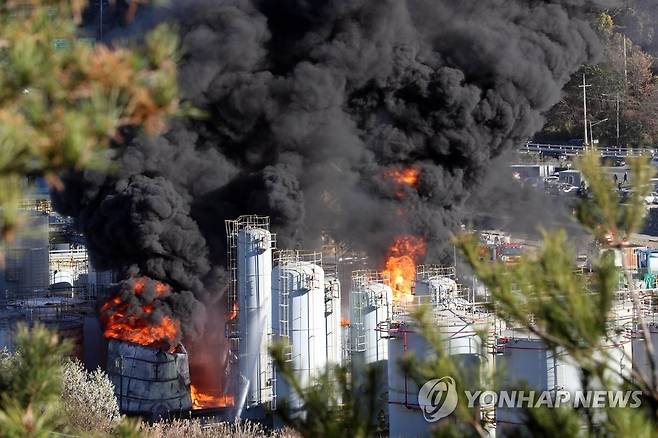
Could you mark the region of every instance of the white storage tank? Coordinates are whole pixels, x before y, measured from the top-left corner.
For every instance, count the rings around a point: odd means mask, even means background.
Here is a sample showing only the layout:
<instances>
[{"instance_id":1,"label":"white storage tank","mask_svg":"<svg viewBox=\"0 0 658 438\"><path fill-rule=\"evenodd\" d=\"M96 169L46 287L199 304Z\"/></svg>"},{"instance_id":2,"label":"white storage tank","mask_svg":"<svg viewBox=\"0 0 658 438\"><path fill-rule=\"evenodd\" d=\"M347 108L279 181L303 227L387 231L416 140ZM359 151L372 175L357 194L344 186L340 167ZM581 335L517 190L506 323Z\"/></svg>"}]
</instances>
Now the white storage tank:
<instances>
[{"instance_id":1,"label":"white storage tank","mask_svg":"<svg viewBox=\"0 0 658 438\"><path fill-rule=\"evenodd\" d=\"M388 342L379 329L380 324L391 320L392 314L392 289L373 273L368 271L354 271L350 299L350 308L352 313L351 324L351 337L352 361L369 364L388 360Z\"/></svg>"},{"instance_id":2,"label":"white storage tank","mask_svg":"<svg viewBox=\"0 0 658 438\"><path fill-rule=\"evenodd\" d=\"M236 399L236 415L245 418L252 418L262 416L265 408L272 400L273 367L268 349L271 344L272 312L271 292L272 266L272 249L274 245L274 237L269 231L269 218L256 216L242 216L235 220L226 222L228 244L229 270L231 281L228 298L231 311L237 316L228 320L226 332L231 342L232 361L237 362L237 373L234 380Z\"/></svg>"},{"instance_id":3,"label":"white storage tank","mask_svg":"<svg viewBox=\"0 0 658 438\"><path fill-rule=\"evenodd\" d=\"M287 358L295 372L298 380L302 387L306 386L325 369L327 362L327 351L325 327L325 297L324 270L318 265L307 261L282 259L272 272L272 317L274 333L278 339L288 341L288 347L285 351ZM276 379L276 400L286 399L292 409L301 408L301 403L299 397L284 379Z\"/></svg>"},{"instance_id":4,"label":"white storage tank","mask_svg":"<svg viewBox=\"0 0 658 438\"><path fill-rule=\"evenodd\" d=\"M415 324L405 317L402 321L390 324L384 332L388 339L389 364L388 369L388 396L389 436L393 438L404 437L429 436L434 423L430 423L425 420L418 402L419 386L398 366L405 355L410 353L420 360L427 359L436 352L416 329ZM477 380L483 351L480 338L472 325L452 312L434 309L437 332L441 333L443 353L452 356L469 379Z\"/></svg>"},{"instance_id":5,"label":"white storage tank","mask_svg":"<svg viewBox=\"0 0 658 438\"><path fill-rule=\"evenodd\" d=\"M551 351L542 340L523 332L510 330L504 337L498 338L496 348L496 369L503 377L501 384L502 388L522 390L527 387L536 391L565 391L572 392L581 390L582 386L579 368L564 350ZM637 366L628 360L631 354L631 341L625 331L613 334L602 346L608 361L609 371L607 378L619 384L623 383L621 375L630 377L631 366ZM497 433L502 436L515 433L522 421L522 409L503 407L496 407ZM592 389L606 389L602 384L590 383ZM633 359L635 362L635 349L633 349Z\"/></svg>"},{"instance_id":6,"label":"white storage tank","mask_svg":"<svg viewBox=\"0 0 658 438\"><path fill-rule=\"evenodd\" d=\"M272 264L271 238L268 230L256 228L245 228L238 233L238 318L240 330L243 335L240 343L239 356L239 369L240 377L248 387L246 392L245 407L263 404L271 400L271 385L270 381L271 373L268 348L270 344L271 310L271 286Z\"/></svg>"},{"instance_id":7,"label":"white storage tank","mask_svg":"<svg viewBox=\"0 0 658 438\"><path fill-rule=\"evenodd\" d=\"M376 405L372 420L374 422L380 417L386 415L388 350L388 341L380 326L390 322L392 315L392 289L384 283L384 278L378 273L371 271L354 271L352 278L352 287L350 293L350 310L351 314L349 346L353 385L357 399L363 397L362 403L369 403L371 395ZM372 390L368 386L365 372L369 367L377 372L376 388L382 388L377 390L375 394L366 394L366 390Z\"/></svg>"},{"instance_id":8,"label":"white storage tank","mask_svg":"<svg viewBox=\"0 0 658 438\"><path fill-rule=\"evenodd\" d=\"M21 230L13 241L9 242L3 250L3 261L0 267L0 291L7 296L15 298L45 294L49 284L49 224L47 215L36 211L28 211L26 215L26 226Z\"/></svg>"},{"instance_id":9,"label":"white storage tank","mask_svg":"<svg viewBox=\"0 0 658 438\"><path fill-rule=\"evenodd\" d=\"M326 351L327 364L340 365L342 362L343 349L342 344L341 312L341 292L340 283L337 278L325 278L325 315L324 319L325 323Z\"/></svg>"},{"instance_id":10,"label":"white storage tank","mask_svg":"<svg viewBox=\"0 0 658 438\"><path fill-rule=\"evenodd\" d=\"M646 351L646 342L644 334L639 326L633 331L632 340L632 355L633 367L649 381L651 381L651 368L649 358ZM654 322L647 323L651 338L651 344L653 348L654 356L654 362L658 363L658 324Z\"/></svg>"},{"instance_id":11,"label":"white storage tank","mask_svg":"<svg viewBox=\"0 0 658 438\"><path fill-rule=\"evenodd\" d=\"M427 297L430 304L438 304L454 302L458 297L458 287L456 281L450 277L438 276L440 277L431 278L415 282L415 289L414 289L416 297Z\"/></svg>"},{"instance_id":12,"label":"white storage tank","mask_svg":"<svg viewBox=\"0 0 658 438\"><path fill-rule=\"evenodd\" d=\"M568 355L562 351L554 352L546 347L543 341L532 336L512 333L505 337L500 337L497 341L496 371L502 375L501 388L521 390L528 388L538 391L578 391L582 388L578 369L569 359ZM523 408L496 407L497 434L503 436L515 433L523 422Z\"/></svg>"}]
</instances>

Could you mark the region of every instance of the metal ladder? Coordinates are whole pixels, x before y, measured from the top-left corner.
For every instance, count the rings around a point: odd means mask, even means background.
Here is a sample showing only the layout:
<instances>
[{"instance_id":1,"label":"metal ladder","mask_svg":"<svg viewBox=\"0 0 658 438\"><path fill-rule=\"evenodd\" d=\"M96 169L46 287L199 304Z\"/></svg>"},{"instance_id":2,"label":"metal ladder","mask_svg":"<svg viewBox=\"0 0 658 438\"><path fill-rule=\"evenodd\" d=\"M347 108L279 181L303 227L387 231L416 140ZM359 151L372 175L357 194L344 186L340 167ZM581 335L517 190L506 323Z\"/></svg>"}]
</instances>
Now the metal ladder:
<instances>
[{"instance_id":1,"label":"metal ladder","mask_svg":"<svg viewBox=\"0 0 658 438\"><path fill-rule=\"evenodd\" d=\"M284 349L284 358L286 362L290 362L292 359L292 347L290 343L290 330L289 321L290 299L290 295L289 278L286 269L281 269L278 281L279 281L279 339L286 341L286 345Z\"/></svg>"}]
</instances>

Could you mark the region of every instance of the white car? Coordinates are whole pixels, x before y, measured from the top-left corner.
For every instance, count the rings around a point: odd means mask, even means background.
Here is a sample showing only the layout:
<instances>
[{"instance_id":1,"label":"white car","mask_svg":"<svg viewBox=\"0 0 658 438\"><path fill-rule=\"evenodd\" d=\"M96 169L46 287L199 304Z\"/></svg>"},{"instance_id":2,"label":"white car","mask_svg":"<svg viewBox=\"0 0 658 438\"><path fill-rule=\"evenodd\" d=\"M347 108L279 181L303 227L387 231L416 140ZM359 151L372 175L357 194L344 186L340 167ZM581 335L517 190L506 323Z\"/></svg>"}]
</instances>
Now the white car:
<instances>
[{"instance_id":1,"label":"white car","mask_svg":"<svg viewBox=\"0 0 658 438\"><path fill-rule=\"evenodd\" d=\"M566 183L560 185L560 190L565 193L572 193L576 192L579 188L576 186Z\"/></svg>"},{"instance_id":2,"label":"white car","mask_svg":"<svg viewBox=\"0 0 658 438\"><path fill-rule=\"evenodd\" d=\"M657 204L658 204L658 193L654 192L653 192L643 198L645 199L643 200L646 205Z\"/></svg>"}]
</instances>

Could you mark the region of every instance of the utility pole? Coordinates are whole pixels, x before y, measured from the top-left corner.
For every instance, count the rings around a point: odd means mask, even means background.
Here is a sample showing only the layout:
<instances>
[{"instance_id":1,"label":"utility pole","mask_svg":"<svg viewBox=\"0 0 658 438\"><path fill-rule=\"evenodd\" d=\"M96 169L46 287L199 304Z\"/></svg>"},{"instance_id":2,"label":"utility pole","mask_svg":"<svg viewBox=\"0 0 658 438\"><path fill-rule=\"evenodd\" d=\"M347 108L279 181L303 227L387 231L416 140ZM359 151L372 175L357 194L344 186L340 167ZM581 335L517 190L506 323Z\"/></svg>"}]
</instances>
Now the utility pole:
<instances>
[{"instance_id":1,"label":"utility pole","mask_svg":"<svg viewBox=\"0 0 658 438\"><path fill-rule=\"evenodd\" d=\"M617 91L617 147L621 147L621 145L619 143L619 91Z\"/></svg>"},{"instance_id":2,"label":"utility pole","mask_svg":"<svg viewBox=\"0 0 658 438\"><path fill-rule=\"evenodd\" d=\"M587 150L588 142L587 109L587 98L586 89L591 86L586 83L586 77L583 73L583 84L579 87L583 89L583 99L584 121L584 146Z\"/></svg>"},{"instance_id":3,"label":"utility pole","mask_svg":"<svg viewBox=\"0 0 658 438\"><path fill-rule=\"evenodd\" d=\"M627 57L627 43L625 34L623 34L623 47L624 67L624 75L625 85L627 88L628 84L628 78Z\"/></svg>"},{"instance_id":4,"label":"utility pole","mask_svg":"<svg viewBox=\"0 0 658 438\"><path fill-rule=\"evenodd\" d=\"M100 6L100 16L99 25L100 41L104 40L103 39L103 4L104 0L100 0L99 2Z\"/></svg>"}]
</instances>

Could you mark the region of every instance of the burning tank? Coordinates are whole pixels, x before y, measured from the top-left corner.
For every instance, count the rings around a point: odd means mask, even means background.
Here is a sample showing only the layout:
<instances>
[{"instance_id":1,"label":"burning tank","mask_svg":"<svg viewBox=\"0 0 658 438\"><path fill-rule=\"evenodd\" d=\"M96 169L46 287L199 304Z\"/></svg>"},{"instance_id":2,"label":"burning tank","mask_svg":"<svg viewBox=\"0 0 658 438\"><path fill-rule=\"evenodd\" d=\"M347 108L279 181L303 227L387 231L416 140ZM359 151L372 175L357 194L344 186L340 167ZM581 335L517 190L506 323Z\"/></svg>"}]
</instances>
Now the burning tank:
<instances>
[{"instance_id":1,"label":"burning tank","mask_svg":"<svg viewBox=\"0 0 658 438\"><path fill-rule=\"evenodd\" d=\"M173 413L183 413L192 409L192 401L190 391L190 378L187 352L182 344L178 344L172 351L142 345L132 342L113 339L109 341L107 371L115 388L115 392L121 411L125 413L139 415L156 420L167 416Z\"/></svg>"},{"instance_id":2,"label":"burning tank","mask_svg":"<svg viewBox=\"0 0 658 438\"><path fill-rule=\"evenodd\" d=\"M109 339L107 369L115 388L115 392L122 412L154 419L188 412L193 409L219 408L232 404L232 397L216 391L206 385L207 375L196 382L190 372L194 365L181 341L182 335L180 322L169 309L167 302L172 290L168 285L145 277L133 277L118 284L115 292L101 308L101 318L104 328L104 337Z\"/></svg>"}]
</instances>

